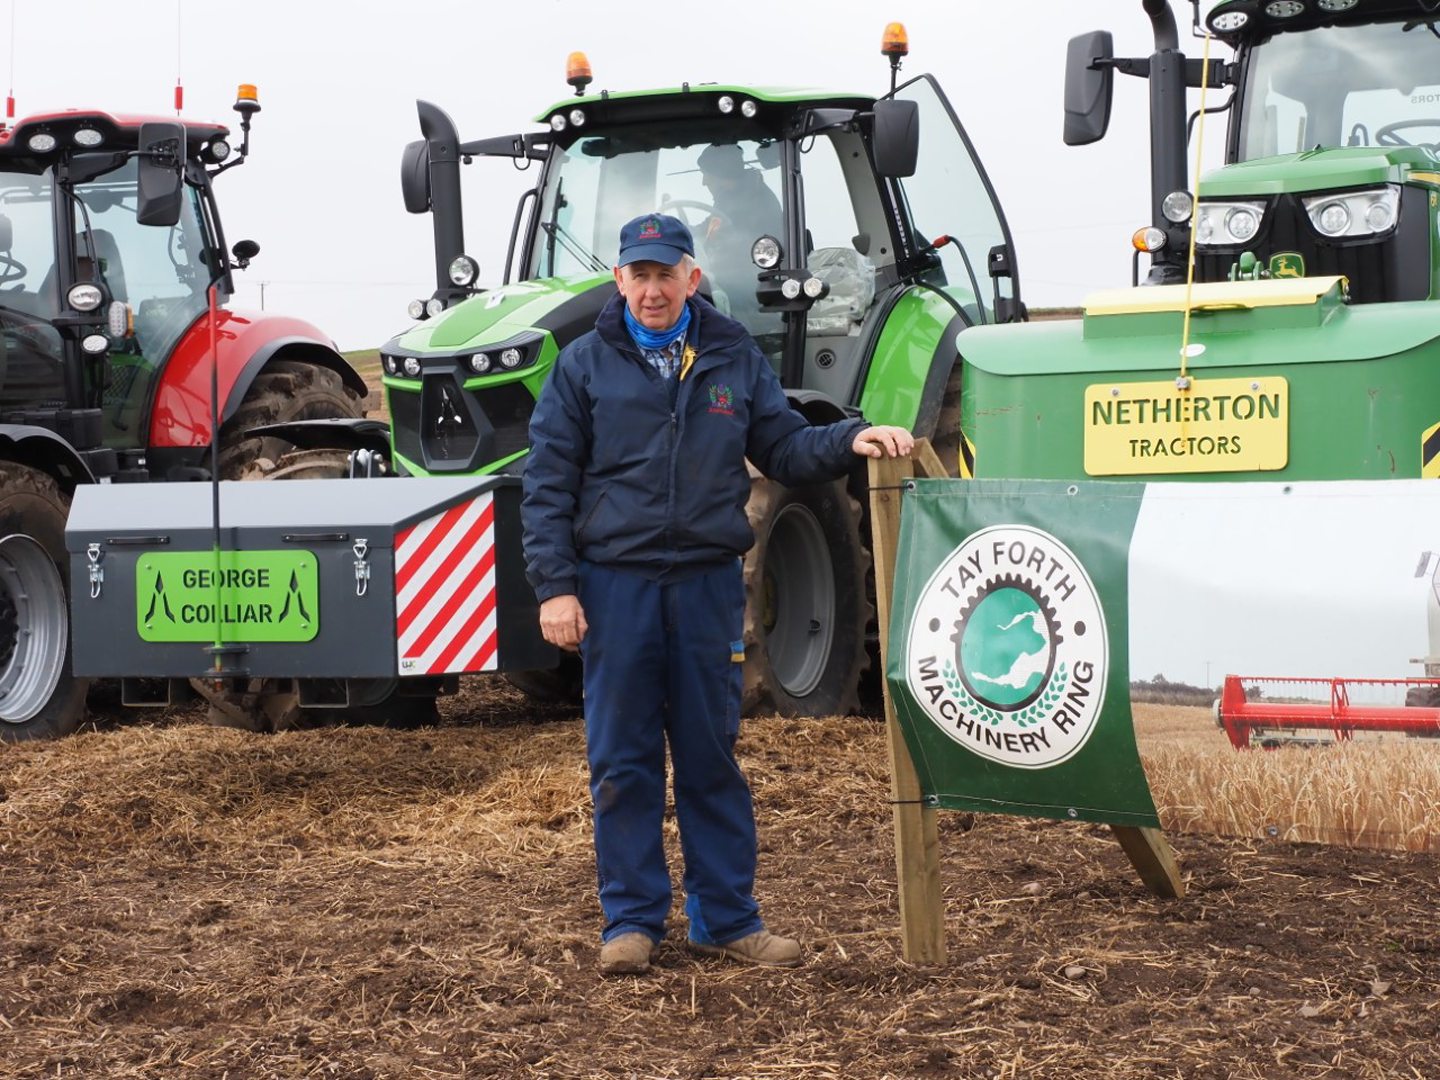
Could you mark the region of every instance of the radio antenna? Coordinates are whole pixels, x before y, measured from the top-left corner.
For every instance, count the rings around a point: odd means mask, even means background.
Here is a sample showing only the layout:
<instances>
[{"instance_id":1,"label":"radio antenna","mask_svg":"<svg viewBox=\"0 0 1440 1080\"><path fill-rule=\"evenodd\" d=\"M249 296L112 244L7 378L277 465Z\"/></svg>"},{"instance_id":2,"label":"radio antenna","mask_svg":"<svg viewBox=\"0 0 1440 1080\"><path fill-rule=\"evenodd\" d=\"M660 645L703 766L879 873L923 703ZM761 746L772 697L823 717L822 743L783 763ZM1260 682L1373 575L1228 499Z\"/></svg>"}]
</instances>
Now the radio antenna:
<instances>
[{"instance_id":1,"label":"radio antenna","mask_svg":"<svg viewBox=\"0 0 1440 1080\"><path fill-rule=\"evenodd\" d=\"M9 68L9 88L6 101L6 114L4 122L0 124L0 130L5 130L14 126L15 112L14 81L16 26L15 0L10 1L10 45Z\"/></svg>"},{"instance_id":2,"label":"radio antenna","mask_svg":"<svg viewBox=\"0 0 1440 1080\"><path fill-rule=\"evenodd\" d=\"M177 117L182 113L184 101L184 94L181 75L183 51L182 14L181 0L176 0L176 32L177 60L177 79L174 94L174 106Z\"/></svg>"}]
</instances>

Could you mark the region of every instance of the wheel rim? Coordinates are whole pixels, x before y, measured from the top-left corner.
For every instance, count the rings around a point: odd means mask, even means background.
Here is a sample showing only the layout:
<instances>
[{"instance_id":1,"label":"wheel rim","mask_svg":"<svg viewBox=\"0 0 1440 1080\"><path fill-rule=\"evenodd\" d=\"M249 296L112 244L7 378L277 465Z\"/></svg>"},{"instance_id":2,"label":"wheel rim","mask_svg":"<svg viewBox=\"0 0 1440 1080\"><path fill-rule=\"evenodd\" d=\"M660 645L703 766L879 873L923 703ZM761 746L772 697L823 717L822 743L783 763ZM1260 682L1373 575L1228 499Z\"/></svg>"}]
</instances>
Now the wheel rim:
<instances>
[{"instance_id":1,"label":"wheel rim","mask_svg":"<svg viewBox=\"0 0 1440 1080\"><path fill-rule=\"evenodd\" d=\"M822 678L834 638L836 610L833 564L825 533L815 515L805 506L793 502L776 515L767 544L764 570L766 647L772 672L783 690L792 697L803 697L814 690Z\"/></svg>"},{"instance_id":2,"label":"wheel rim","mask_svg":"<svg viewBox=\"0 0 1440 1080\"><path fill-rule=\"evenodd\" d=\"M52 696L63 671L68 635L68 620L64 587L57 568L41 545L26 535L12 535L0 540L0 658L4 658L0 674L0 722L23 723L38 714Z\"/></svg>"}]
</instances>

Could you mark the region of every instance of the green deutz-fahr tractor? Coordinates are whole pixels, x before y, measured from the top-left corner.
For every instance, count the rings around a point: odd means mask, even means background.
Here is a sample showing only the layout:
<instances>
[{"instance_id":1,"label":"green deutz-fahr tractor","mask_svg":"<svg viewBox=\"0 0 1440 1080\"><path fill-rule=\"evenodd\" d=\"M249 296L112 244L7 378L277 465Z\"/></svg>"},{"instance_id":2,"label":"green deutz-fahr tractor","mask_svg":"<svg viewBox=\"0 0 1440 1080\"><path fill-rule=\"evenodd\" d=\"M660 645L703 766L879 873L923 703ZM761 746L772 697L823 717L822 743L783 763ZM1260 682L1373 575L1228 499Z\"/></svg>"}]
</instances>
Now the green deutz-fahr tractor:
<instances>
[{"instance_id":1,"label":"green deutz-fahr tractor","mask_svg":"<svg viewBox=\"0 0 1440 1080\"><path fill-rule=\"evenodd\" d=\"M1373 479L1440 475L1440 266L1437 221L1440 178L1440 10L1418 0L1228 0L1209 9L1204 25L1234 51L1231 61L1186 59L1167 0L1143 0L1154 29L1156 52L1147 59L1114 58L1109 33L1097 32L1070 41L1064 139L1072 145L1096 141L1106 132L1114 71L1149 78L1152 121L1152 226L1137 233L1136 247L1151 252L1150 286L1090 296L1082 322L1054 323L967 335L962 422L976 477L1209 479ZM1187 191L1185 90L1208 84L1228 123L1224 166L1200 176L1197 203ZM1192 228L1195 252L1193 289L1184 284Z\"/></svg>"},{"instance_id":2,"label":"green deutz-fahr tractor","mask_svg":"<svg viewBox=\"0 0 1440 1080\"><path fill-rule=\"evenodd\" d=\"M773 363L796 409L817 424L860 411L873 423L897 424L934 439L943 457L958 462L959 334L970 327L1024 318L1008 226L975 151L935 79L921 75L883 96L702 84L655 91L587 94L588 64L570 74L577 95L539 114L542 131L461 143L449 116L429 103L418 103L423 140L407 147L401 172L407 210L433 215L437 287L432 299L411 305L422 323L388 342L382 350L396 471L419 476L522 470L531 410L562 346L587 331L611 294L620 224L651 209L683 216L696 236L703 292L746 326ZM869 554L861 529L860 479L791 491L756 475L748 510L757 540L747 559L746 707L799 715L827 715L855 708L872 613L865 596ZM459 166L480 157L539 163L537 184L519 200L500 288L479 289L475 261L464 254ZM563 670L515 680L536 693L572 686L575 672ZM903 28L893 23L885 39L893 73L904 54Z\"/></svg>"}]
</instances>

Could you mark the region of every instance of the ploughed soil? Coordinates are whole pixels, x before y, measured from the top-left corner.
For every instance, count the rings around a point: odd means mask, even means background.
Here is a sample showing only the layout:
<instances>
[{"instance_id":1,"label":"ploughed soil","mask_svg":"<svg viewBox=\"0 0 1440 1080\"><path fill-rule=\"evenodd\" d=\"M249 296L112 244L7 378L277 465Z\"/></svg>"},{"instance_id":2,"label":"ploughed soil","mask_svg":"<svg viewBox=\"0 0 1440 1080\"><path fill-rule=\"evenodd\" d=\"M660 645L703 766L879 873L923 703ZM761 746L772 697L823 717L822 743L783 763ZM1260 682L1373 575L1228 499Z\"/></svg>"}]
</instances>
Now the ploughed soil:
<instances>
[{"instance_id":1,"label":"ploughed soil","mask_svg":"<svg viewBox=\"0 0 1440 1080\"><path fill-rule=\"evenodd\" d=\"M0 1075L7 1078L532 1077L1105 1077L1440 1077L1440 856L1174 836L1189 895L1170 902L1147 895L1106 828L1001 817L940 816L948 960L920 967L901 958L884 732L874 719L747 721L740 752L754 786L762 852L758 894L771 927L803 938L807 962L797 970L756 970L687 954L680 912L649 976L602 980L581 722L570 712L539 710L497 681L471 679L445 705L442 726L426 730L324 729L264 737L204 726L196 709L97 720L93 730L54 744L0 747Z\"/></svg>"}]
</instances>

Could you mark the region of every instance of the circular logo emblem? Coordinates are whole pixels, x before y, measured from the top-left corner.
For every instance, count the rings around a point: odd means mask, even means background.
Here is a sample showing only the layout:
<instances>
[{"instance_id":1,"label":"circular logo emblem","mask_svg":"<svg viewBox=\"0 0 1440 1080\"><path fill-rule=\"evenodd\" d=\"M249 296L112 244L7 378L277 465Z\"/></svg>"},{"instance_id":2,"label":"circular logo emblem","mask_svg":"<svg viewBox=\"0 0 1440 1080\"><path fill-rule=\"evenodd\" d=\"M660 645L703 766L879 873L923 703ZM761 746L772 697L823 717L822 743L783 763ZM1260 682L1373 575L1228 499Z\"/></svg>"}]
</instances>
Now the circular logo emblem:
<instances>
[{"instance_id":1,"label":"circular logo emblem","mask_svg":"<svg viewBox=\"0 0 1440 1080\"><path fill-rule=\"evenodd\" d=\"M948 737L983 757L1013 767L1044 768L1068 760L1088 741L1102 708L1108 664L1108 644L1102 609L1092 581L1072 552L1056 538L1032 526L991 526L972 535L943 561L919 596L908 636L906 679L911 693L925 713Z\"/></svg>"}]
</instances>

